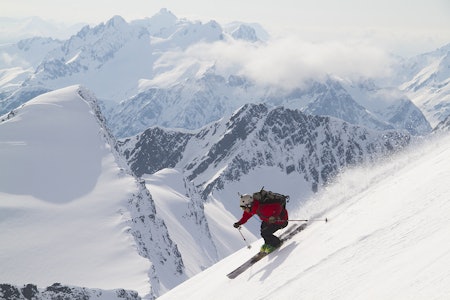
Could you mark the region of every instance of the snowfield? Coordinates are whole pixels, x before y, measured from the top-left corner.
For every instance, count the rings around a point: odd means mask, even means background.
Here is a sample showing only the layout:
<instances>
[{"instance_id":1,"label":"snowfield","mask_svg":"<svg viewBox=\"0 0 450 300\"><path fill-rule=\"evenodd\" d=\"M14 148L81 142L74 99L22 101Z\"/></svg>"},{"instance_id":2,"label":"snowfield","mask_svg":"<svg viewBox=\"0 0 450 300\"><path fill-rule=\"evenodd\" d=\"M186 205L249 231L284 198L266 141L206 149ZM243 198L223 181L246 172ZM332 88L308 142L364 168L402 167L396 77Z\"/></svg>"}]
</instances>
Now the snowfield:
<instances>
[{"instance_id":1,"label":"snowfield","mask_svg":"<svg viewBox=\"0 0 450 300\"><path fill-rule=\"evenodd\" d=\"M235 279L229 279L225 276L259 250L262 240L253 243L251 250L244 248L165 294L158 299L317 299L448 299L450 295L450 205L448 199L450 192L450 140L449 135L434 139L380 165L351 170L342 175L337 182L297 211L291 213L291 217L327 217L329 222L311 222L307 228L280 248L278 252L271 254Z\"/></svg>"},{"instance_id":2,"label":"snowfield","mask_svg":"<svg viewBox=\"0 0 450 300\"><path fill-rule=\"evenodd\" d=\"M31 282L39 287L48 286L56 282L78 286L106 289L123 288L138 291L142 296L150 291L148 275L150 262L138 254L133 237L128 232L127 200L136 188L134 179L120 171L108 143L102 139L101 130L88 103L78 95L79 86L73 86L37 97L29 102L12 118L0 123L0 282L21 285Z\"/></svg>"}]
</instances>

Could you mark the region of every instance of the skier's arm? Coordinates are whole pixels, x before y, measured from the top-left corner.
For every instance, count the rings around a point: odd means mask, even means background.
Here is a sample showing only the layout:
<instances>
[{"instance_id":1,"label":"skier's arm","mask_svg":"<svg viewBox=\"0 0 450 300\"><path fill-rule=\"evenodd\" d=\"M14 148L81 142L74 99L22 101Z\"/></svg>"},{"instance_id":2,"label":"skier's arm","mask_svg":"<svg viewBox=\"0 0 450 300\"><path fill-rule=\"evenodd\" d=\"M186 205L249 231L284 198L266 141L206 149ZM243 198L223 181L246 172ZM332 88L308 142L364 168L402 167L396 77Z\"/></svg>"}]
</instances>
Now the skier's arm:
<instances>
[{"instance_id":1,"label":"skier's arm","mask_svg":"<svg viewBox=\"0 0 450 300\"><path fill-rule=\"evenodd\" d=\"M253 214L246 211L244 211L243 214L242 218L238 221L239 222L234 223L234 227L237 227L241 225L246 223L253 215Z\"/></svg>"}]
</instances>

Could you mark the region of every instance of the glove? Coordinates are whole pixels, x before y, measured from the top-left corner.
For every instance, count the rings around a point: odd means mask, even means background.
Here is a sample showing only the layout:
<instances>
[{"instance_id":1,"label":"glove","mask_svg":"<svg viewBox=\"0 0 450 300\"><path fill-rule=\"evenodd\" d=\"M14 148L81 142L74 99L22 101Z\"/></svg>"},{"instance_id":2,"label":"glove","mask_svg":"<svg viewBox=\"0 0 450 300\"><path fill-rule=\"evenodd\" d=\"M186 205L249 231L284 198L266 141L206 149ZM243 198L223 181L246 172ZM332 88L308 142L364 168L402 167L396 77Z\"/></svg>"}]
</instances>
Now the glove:
<instances>
[{"instance_id":1,"label":"glove","mask_svg":"<svg viewBox=\"0 0 450 300\"><path fill-rule=\"evenodd\" d=\"M236 222L232 225L236 228L239 228L240 226L239 222Z\"/></svg>"},{"instance_id":2,"label":"glove","mask_svg":"<svg viewBox=\"0 0 450 300\"><path fill-rule=\"evenodd\" d=\"M269 216L268 223L271 224L275 223L276 219L274 216L271 216L270 218Z\"/></svg>"}]
</instances>

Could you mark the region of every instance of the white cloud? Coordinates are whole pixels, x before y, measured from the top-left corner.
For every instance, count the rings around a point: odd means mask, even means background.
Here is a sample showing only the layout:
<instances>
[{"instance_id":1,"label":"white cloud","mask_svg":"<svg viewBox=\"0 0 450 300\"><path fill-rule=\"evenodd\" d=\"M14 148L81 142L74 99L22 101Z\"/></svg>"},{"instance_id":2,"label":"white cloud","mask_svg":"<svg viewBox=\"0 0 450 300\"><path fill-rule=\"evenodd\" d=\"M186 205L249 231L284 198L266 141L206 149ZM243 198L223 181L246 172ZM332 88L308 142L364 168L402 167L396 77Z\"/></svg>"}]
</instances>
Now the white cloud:
<instances>
[{"instance_id":1,"label":"white cloud","mask_svg":"<svg viewBox=\"0 0 450 300\"><path fill-rule=\"evenodd\" d=\"M328 75L334 75L346 78L375 77L387 75L391 61L389 55L382 49L364 41L334 41L313 43L293 37L287 37L269 41L264 44L256 44L239 41L223 41L212 44L197 44L182 52L172 52L164 54L157 63L158 67L165 70L158 78L179 78L185 74L193 75L193 69L197 70L214 65L217 73L222 75L237 74L245 76L262 85L274 85L285 88L301 85L305 80L322 78Z\"/></svg>"}]
</instances>

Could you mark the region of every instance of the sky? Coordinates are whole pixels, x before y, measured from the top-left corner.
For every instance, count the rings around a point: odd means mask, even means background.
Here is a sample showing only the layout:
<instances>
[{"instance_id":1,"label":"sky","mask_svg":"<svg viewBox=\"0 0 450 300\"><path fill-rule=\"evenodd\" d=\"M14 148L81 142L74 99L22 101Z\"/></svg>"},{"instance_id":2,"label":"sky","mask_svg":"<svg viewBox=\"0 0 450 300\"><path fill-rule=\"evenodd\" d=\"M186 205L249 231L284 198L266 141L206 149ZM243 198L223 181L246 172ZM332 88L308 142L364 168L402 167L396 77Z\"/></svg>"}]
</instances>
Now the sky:
<instances>
[{"instance_id":1,"label":"sky","mask_svg":"<svg viewBox=\"0 0 450 300\"><path fill-rule=\"evenodd\" d=\"M431 0L427 1L415 0L383 0L371 1L345 0L341 1L325 0L310 1L296 0L258 0L240 1L234 0L215 2L200 0L187 1L181 0L152 1L144 0L118 1L96 0L84 0L70 1L48 0L37 1L29 0L0 0L0 17L19 17L38 16L45 19L68 23L85 22L92 24L103 22L115 15L120 15L128 21L153 16L162 8L166 8L180 18L205 21L213 19L222 24L233 21L258 22L273 34L288 31L312 40L355 38L364 39L374 39L393 49L404 47L402 51L408 55L418 51L429 51L450 42L450 2L446 0Z\"/></svg>"}]
</instances>

